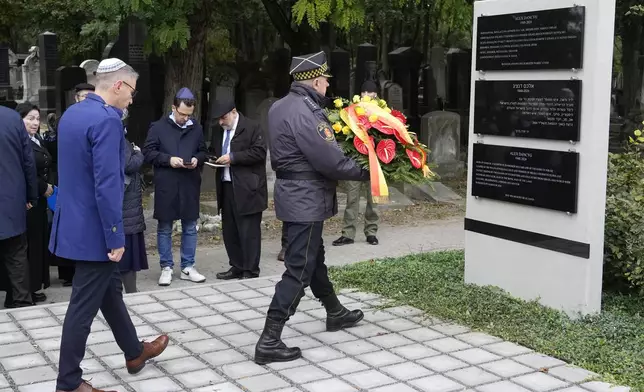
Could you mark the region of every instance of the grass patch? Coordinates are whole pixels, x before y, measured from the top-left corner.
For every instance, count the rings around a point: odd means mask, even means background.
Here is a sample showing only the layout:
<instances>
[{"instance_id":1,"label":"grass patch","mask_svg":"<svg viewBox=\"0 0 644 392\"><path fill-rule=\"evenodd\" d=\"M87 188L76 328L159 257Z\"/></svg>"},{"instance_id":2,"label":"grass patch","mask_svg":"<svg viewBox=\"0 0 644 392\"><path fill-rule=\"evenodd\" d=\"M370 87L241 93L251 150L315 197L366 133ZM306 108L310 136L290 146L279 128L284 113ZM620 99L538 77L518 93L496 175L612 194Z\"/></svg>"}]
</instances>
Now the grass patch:
<instances>
[{"instance_id":1,"label":"grass patch","mask_svg":"<svg viewBox=\"0 0 644 392\"><path fill-rule=\"evenodd\" d=\"M527 302L514 298L497 288L468 285L463 284L464 256L463 251L449 251L406 256L402 258L363 262L345 267L331 269L332 278L339 287L358 288L365 291L377 293L401 303L416 307L434 316L461 324L525 346L597 373L609 382L632 387L632 392L644 392L644 298L617 294L604 294L602 314L573 321L563 313L540 305L536 302Z\"/></svg>"}]
</instances>

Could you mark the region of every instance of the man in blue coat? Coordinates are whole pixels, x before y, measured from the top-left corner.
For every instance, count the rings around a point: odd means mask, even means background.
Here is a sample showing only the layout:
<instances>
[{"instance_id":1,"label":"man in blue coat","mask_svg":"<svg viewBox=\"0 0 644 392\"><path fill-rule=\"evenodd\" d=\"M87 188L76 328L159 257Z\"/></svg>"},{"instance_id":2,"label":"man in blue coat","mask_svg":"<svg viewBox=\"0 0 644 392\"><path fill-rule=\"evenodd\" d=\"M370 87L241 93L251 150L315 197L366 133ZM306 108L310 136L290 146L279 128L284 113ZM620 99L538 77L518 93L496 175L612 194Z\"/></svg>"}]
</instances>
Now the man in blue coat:
<instances>
[{"instance_id":1,"label":"man in blue coat","mask_svg":"<svg viewBox=\"0 0 644 392\"><path fill-rule=\"evenodd\" d=\"M151 343L140 343L122 297L122 288L118 264L124 252L125 243L122 213L124 186L124 131L121 119L124 111L134 98L138 74L120 59L106 59L101 62L97 70L97 83L95 93L90 93L85 100L69 107L59 122L58 148L59 192L49 248L56 256L74 261L76 266L71 297L63 326L57 385L57 391L100 392L83 380L80 365L85 353L86 344L92 322L100 309L125 357L127 371L131 374L141 372L147 359L158 356L168 344L168 336L162 336Z\"/></svg>"},{"instance_id":2,"label":"man in blue coat","mask_svg":"<svg viewBox=\"0 0 644 392\"><path fill-rule=\"evenodd\" d=\"M33 305L29 288L29 279L26 232L26 211L36 204L38 196L36 170L30 140L20 115L13 110L0 106L0 150L2 154L0 161L0 177L2 184L0 191L0 268L5 270L0 272L4 281L0 281L1 288L7 291L6 307L20 307Z\"/></svg>"}]
</instances>

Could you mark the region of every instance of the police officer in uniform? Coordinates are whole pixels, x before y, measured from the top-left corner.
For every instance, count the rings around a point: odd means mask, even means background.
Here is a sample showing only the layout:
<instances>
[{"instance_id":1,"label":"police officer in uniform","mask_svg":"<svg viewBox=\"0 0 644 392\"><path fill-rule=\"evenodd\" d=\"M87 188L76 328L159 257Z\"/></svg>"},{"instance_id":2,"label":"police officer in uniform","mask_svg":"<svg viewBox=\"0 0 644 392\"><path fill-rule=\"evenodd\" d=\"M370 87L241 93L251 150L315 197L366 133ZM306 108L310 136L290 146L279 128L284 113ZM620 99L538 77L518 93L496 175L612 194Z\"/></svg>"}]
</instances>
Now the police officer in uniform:
<instances>
[{"instance_id":1,"label":"police officer in uniform","mask_svg":"<svg viewBox=\"0 0 644 392\"><path fill-rule=\"evenodd\" d=\"M276 217L285 224L288 242L285 255L286 270L276 287L275 294L269 307L265 327L256 347L254 361L259 364L291 361L301 357L301 350L297 347L289 348L280 339L285 322L294 314L306 287L310 285L314 296L322 302L327 312L326 331L335 331L356 325L364 316L361 310L350 311L340 304L328 276L322 237L324 221L337 214L336 186L338 180L366 181L369 177L368 171L361 169L356 162L344 155L337 143L324 111L325 97L329 76L325 52L293 57L290 72L295 80L288 95L275 103L268 113L268 129L272 168L277 172L274 193Z\"/></svg>"}]
</instances>

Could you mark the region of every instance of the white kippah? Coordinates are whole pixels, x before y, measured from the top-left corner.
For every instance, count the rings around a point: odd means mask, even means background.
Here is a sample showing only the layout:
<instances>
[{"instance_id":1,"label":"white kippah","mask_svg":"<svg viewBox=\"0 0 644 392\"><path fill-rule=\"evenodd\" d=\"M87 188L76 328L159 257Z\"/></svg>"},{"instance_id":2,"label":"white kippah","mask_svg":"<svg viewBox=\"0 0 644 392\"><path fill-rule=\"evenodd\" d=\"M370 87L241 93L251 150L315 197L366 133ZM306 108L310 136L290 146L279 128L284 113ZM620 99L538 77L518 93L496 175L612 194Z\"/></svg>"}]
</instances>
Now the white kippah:
<instances>
[{"instance_id":1,"label":"white kippah","mask_svg":"<svg viewBox=\"0 0 644 392\"><path fill-rule=\"evenodd\" d=\"M121 60L117 58L108 58L110 59L105 59L100 62L96 71L96 74L108 73L117 71L122 68L126 66L126 63Z\"/></svg>"}]
</instances>

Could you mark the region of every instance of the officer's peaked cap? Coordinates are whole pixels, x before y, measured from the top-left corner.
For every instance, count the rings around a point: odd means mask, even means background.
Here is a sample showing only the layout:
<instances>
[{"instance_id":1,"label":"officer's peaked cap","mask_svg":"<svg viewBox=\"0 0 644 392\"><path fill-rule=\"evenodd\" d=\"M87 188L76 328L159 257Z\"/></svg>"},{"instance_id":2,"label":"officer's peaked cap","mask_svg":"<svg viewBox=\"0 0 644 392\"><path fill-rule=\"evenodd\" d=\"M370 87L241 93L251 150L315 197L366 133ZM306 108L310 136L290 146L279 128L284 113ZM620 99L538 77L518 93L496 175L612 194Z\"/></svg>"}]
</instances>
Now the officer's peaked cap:
<instances>
[{"instance_id":1,"label":"officer's peaked cap","mask_svg":"<svg viewBox=\"0 0 644 392\"><path fill-rule=\"evenodd\" d=\"M296 81L308 80L316 78L321 76L330 77L328 64L327 63L326 55L324 51L321 51L316 53L293 57L290 68L290 73Z\"/></svg>"}]
</instances>

